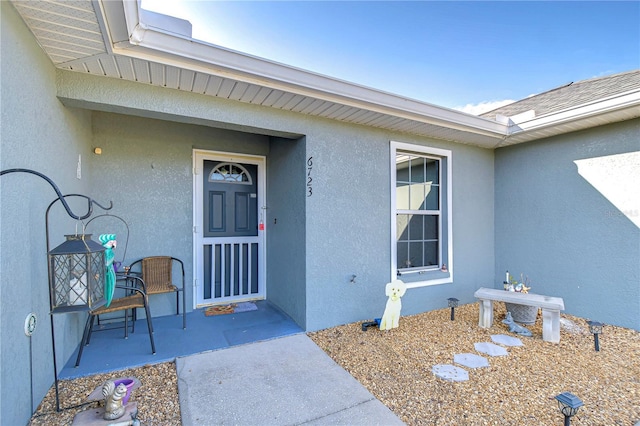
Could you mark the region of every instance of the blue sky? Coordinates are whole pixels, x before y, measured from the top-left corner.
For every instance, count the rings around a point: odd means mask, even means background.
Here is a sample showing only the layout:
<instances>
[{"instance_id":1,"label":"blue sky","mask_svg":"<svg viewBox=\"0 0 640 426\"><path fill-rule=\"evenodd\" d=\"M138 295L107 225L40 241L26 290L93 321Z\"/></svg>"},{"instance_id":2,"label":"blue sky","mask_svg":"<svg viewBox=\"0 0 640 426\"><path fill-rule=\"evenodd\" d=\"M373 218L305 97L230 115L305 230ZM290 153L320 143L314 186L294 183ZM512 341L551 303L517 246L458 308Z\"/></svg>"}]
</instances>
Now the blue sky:
<instances>
[{"instance_id":1,"label":"blue sky","mask_svg":"<svg viewBox=\"0 0 640 426\"><path fill-rule=\"evenodd\" d=\"M189 20L192 24L194 38L285 64L438 105L477 113L480 105L521 99L571 82L640 68L640 1L617 2L574 1L564 2L520 2L352 1L226 1L142 0L142 6L147 9Z\"/></svg>"}]
</instances>

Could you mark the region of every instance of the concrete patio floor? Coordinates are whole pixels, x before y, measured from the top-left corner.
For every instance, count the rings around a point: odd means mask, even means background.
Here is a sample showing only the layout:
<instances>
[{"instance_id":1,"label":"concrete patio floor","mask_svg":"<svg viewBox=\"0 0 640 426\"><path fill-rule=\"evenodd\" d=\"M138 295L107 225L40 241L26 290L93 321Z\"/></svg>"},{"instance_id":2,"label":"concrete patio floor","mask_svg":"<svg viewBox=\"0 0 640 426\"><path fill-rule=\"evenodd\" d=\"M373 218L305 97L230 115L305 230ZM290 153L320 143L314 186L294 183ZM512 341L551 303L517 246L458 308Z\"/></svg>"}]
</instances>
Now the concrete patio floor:
<instances>
[{"instance_id":1,"label":"concrete patio floor","mask_svg":"<svg viewBox=\"0 0 640 426\"><path fill-rule=\"evenodd\" d=\"M98 331L93 332L89 345L85 346L80 365L75 368L77 349L69 358L59 375L59 379L69 379L157 363L172 361L177 358L208 351L215 350L304 332L289 316L267 301L256 301L257 310L233 314L205 316L204 309L195 310L187 314L187 329L182 329L182 316L173 315L153 318L154 338L157 353L152 355L147 328L146 320L137 320L134 333L129 333L128 339L124 339L124 328Z\"/></svg>"}]
</instances>

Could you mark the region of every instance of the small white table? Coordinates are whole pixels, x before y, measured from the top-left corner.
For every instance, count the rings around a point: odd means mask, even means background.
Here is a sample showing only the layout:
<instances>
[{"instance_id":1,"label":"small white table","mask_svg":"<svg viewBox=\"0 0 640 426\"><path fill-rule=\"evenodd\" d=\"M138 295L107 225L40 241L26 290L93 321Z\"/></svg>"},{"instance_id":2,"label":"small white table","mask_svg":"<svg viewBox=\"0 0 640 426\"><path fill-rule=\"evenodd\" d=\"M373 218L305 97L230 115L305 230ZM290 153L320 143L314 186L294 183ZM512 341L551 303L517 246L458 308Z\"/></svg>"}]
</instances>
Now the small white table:
<instances>
[{"instance_id":1,"label":"small white table","mask_svg":"<svg viewBox=\"0 0 640 426\"><path fill-rule=\"evenodd\" d=\"M510 303L532 306L536 306L542 309L543 323L543 340L555 343L559 343L560 339L560 311L564 310L564 303L562 298L546 296L537 294L513 292L489 288L481 288L476 291L474 295L480 301L479 322L480 328L491 328L493 321L493 301L500 301Z\"/></svg>"}]
</instances>

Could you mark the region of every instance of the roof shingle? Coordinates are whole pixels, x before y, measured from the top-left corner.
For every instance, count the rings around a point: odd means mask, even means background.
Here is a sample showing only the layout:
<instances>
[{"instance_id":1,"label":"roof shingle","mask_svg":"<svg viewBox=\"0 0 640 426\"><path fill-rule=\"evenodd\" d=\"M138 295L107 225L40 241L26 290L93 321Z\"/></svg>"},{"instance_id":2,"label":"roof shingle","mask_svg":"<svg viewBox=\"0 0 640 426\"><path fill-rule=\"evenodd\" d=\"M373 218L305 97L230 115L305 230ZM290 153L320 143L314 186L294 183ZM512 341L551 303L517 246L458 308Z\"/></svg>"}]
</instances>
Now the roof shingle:
<instances>
[{"instance_id":1,"label":"roof shingle","mask_svg":"<svg viewBox=\"0 0 640 426\"><path fill-rule=\"evenodd\" d=\"M481 117L494 119L498 114L509 117L528 111L534 110L537 117L588 103L632 90L640 89L640 69L607 76L589 79L565 85L521 100L481 114Z\"/></svg>"}]
</instances>

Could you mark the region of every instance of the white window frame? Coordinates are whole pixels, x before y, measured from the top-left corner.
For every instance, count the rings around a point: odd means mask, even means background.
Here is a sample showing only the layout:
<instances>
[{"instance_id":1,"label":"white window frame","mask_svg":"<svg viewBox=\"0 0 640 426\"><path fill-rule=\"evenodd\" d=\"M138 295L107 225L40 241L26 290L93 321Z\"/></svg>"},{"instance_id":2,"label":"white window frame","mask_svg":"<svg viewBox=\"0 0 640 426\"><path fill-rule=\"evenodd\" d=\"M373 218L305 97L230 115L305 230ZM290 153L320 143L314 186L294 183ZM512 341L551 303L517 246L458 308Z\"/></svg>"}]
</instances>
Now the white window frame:
<instances>
[{"instance_id":1,"label":"white window frame","mask_svg":"<svg viewBox=\"0 0 640 426\"><path fill-rule=\"evenodd\" d=\"M245 185L253 185L252 179L250 174L241 164L237 163L225 162L221 162L213 168L209 175L208 180L210 182ZM230 172L226 174L222 173L220 170L226 167L229 167ZM239 169L241 174L232 174L233 168ZM222 176L222 179L214 179L213 176L216 175ZM241 178L246 177L246 181Z\"/></svg>"},{"instance_id":2,"label":"white window frame","mask_svg":"<svg viewBox=\"0 0 640 426\"><path fill-rule=\"evenodd\" d=\"M399 142L390 141L391 209L391 280L400 279L404 281L408 288L422 287L441 284L452 283L454 270L453 253L452 198L452 152L449 150ZM441 171L440 190L446 192L446 202L441 205L441 214L440 227L446 221L446 234L441 233L439 237L439 248L442 254L446 252L447 266L447 272L443 272L439 268L433 269L428 268L420 269L411 269L398 276L397 253L397 226L396 219L398 212L396 205L396 156L398 151L406 151L429 157L438 157L442 161L446 162L446 174Z\"/></svg>"}]
</instances>

